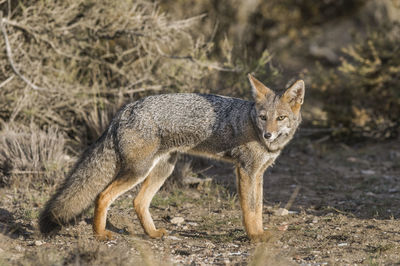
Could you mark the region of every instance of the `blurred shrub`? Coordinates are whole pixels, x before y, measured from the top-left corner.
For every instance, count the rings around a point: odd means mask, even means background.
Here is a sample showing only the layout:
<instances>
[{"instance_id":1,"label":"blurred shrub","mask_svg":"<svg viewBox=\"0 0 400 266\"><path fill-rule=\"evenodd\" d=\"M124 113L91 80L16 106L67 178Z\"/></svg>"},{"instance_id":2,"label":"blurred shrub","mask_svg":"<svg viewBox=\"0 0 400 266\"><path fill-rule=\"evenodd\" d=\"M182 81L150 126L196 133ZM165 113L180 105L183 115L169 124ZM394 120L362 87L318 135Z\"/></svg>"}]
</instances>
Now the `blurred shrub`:
<instances>
[{"instance_id":1,"label":"blurred shrub","mask_svg":"<svg viewBox=\"0 0 400 266\"><path fill-rule=\"evenodd\" d=\"M181 18L201 14L207 14L207 19L200 26L202 31L213 35L218 47L213 51L219 54L224 52L221 44L228 35L230 41L234 42L234 56L244 55L248 53L250 57L258 57L268 48L272 46L276 46L282 49L282 43L278 38L288 38L292 41L300 41L299 36L311 33L309 29L302 30L303 28L321 24L343 17L351 15L365 4L369 0L327 0L321 1L299 0L271 0L267 1L253 0L244 1L242 0L228 0L224 1L210 0L197 1L195 0L160 0L160 4L163 9Z\"/></svg>"},{"instance_id":2,"label":"blurred shrub","mask_svg":"<svg viewBox=\"0 0 400 266\"><path fill-rule=\"evenodd\" d=\"M0 185L24 185L28 186L34 183L36 177L40 177L41 182L36 182L41 185L44 180L54 184L55 177L62 177L62 173L65 168L70 162L70 158L66 155L65 146L65 140L56 127L51 127L46 131L42 131L32 124L29 127L15 124L5 124L0 132Z\"/></svg>"},{"instance_id":3,"label":"blurred shrub","mask_svg":"<svg viewBox=\"0 0 400 266\"><path fill-rule=\"evenodd\" d=\"M322 96L326 99L325 108L328 114L330 126L337 128L335 135L351 137L364 137L378 139L383 139L397 136L399 132L400 122L400 45L400 26L391 24L374 30L369 33L366 39L356 41L355 44L343 49L345 56L337 70L329 71L323 70L314 77L317 85L322 91Z\"/></svg>"},{"instance_id":4,"label":"blurred shrub","mask_svg":"<svg viewBox=\"0 0 400 266\"><path fill-rule=\"evenodd\" d=\"M98 136L87 136L87 120L92 122L89 128L97 125L101 128L91 128L91 133L97 134L108 120L105 112L114 111L116 106L145 94L149 91L165 92L190 91L206 91L206 79L220 66L208 60L208 54L212 48L212 43L206 42L202 36L193 37L189 29L199 22L199 18L190 18L183 20L176 20L158 10L157 5L147 0L133 1L120 1L68 0L66 1L18 1L18 5L12 5L12 13L3 19L3 28L9 40L12 59L6 53L6 49L0 50L0 81L7 81L1 84L0 97L0 118L6 121L14 121L26 124L32 121L42 127L46 125L56 125L77 143L85 144L85 140L91 141ZM11 69L12 61L22 76L29 80L39 88L34 87L25 82ZM7 11L8 1L1 1L0 6L3 11ZM104 116L102 121L93 121L98 113ZM0 41L0 46L5 48L4 33Z\"/></svg>"},{"instance_id":5,"label":"blurred shrub","mask_svg":"<svg viewBox=\"0 0 400 266\"><path fill-rule=\"evenodd\" d=\"M289 82L298 78L300 70L310 64L308 54L307 39L317 34L316 28L325 23L338 20L355 14L368 0L330 0L320 1L298 0L271 0L267 1L253 0L228 0L224 1L208 0L199 1L193 0L160 0L160 5L162 9L180 18L201 14L207 14L200 24L194 27L199 32L205 33L213 37L215 47L211 54L219 63L225 58L240 69L242 73L254 72L257 77L273 88L284 88ZM248 81L236 73L220 72L212 87L227 88L224 94L249 97L248 88ZM229 51L229 56L225 56L226 51Z\"/></svg>"}]
</instances>

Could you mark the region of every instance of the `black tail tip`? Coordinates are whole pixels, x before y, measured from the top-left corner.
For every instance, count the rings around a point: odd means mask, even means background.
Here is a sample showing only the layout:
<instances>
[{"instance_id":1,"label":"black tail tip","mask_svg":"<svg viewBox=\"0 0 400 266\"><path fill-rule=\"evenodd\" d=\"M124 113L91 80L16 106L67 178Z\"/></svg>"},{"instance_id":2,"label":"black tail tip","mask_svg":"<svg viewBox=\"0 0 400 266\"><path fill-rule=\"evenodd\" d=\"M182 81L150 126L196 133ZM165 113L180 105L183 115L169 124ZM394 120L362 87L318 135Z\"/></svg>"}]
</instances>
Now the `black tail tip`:
<instances>
[{"instance_id":1,"label":"black tail tip","mask_svg":"<svg viewBox=\"0 0 400 266\"><path fill-rule=\"evenodd\" d=\"M46 236L50 236L53 235L58 232L61 228L62 227L60 223L56 222L54 218L51 214L47 212L44 212L40 215L39 220L39 229L42 234Z\"/></svg>"}]
</instances>

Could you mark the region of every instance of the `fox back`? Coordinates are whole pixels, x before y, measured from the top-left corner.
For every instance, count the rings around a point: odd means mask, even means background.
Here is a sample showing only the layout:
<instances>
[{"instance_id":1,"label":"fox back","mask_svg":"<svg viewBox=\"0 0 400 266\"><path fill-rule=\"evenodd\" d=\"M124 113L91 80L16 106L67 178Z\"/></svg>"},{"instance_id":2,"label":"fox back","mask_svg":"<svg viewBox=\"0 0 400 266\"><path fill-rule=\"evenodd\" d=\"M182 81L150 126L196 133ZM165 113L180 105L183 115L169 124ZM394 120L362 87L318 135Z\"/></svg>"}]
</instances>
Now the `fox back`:
<instances>
[{"instance_id":1,"label":"fox back","mask_svg":"<svg viewBox=\"0 0 400 266\"><path fill-rule=\"evenodd\" d=\"M255 102L229 97L206 94L169 94L150 96L129 104L122 108L109 129L110 133L114 134L118 142L138 142L142 141L157 142L158 150L164 152L175 150L183 152L196 153L229 159L229 152L236 147L252 141L258 142L268 151L279 150L290 140L301 121L300 108L304 94L304 83L298 82L282 96L276 95L273 91L267 88L253 78L251 80Z\"/></svg>"},{"instance_id":2,"label":"fox back","mask_svg":"<svg viewBox=\"0 0 400 266\"><path fill-rule=\"evenodd\" d=\"M123 108L115 120L117 130L113 132L129 132L126 130L134 130L140 135L136 138L142 138L148 141L159 141L159 150L164 151L175 149L180 151L197 150L202 150L212 153L220 153L236 145L243 140L243 131L251 131L251 111L255 103L239 99L214 95L200 94L166 94L148 97L128 105ZM211 147L206 147L211 140L212 144Z\"/></svg>"}]
</instances>

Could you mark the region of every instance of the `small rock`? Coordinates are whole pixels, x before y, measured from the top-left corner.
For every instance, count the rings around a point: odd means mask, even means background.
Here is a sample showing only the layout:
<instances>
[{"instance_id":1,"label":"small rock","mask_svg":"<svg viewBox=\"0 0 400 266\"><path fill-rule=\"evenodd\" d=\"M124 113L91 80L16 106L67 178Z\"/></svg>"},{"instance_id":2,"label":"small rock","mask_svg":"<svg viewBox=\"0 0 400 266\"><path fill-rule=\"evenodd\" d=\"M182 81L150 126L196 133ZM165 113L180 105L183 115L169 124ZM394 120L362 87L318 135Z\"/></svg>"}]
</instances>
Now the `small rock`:
<instances>
[{"instance_id":1,"label":"small rock","mask_svg":"<svg viewBox=\"0 0 400 266\"><path fill-rule=\"evenodd\" d=\"M181 239L175 236L168 236L165 238L176 241L182 240Z\"/></svg>"},{"instance_id":2,"label":"small rock","mask_svg":"<svg viewBox=\"0 0 400 266\"><path fill-rule=\"evenodd\" d=\"M390 152L389 150L389 155L391 159L395 159L400 158L400 152L398 151L391 150Z\"/></svg>"},{"instance_id":3,"label":"small rock","mask_svg":"<svg viewBox=\"0 0 400 266\"><path fill-rule=\"evenodd\" d=\"M184 218L180 217L175 217L169 221L173 224L179 225L183 223L184 222Z\"/></svg>"},{"instance_id":4,"label":"small rock","mask_svg":"<svg viewBox=\"0 0 400 266\"><path fill-rule=\"evenodd\" d=\"M277 226L278 230L281 231L286 231L288 228L288 224L282 224L284 225Z\"/></svg>"},{"instance_id":5,"label":"small rock","mask_svg":"<svg viewBox=\"0 0 400 266\"><path fill-rule=\"evenodd\" d=\"M361 170L361 173L364 175L374 175L375 173L375 171L373 170Z\"/></svg>"},{"instance_id":6,"label":"small rock","mask_svg":"<svg viewBox=\"0 0 400 266\"><path fill-rule=\"evenodd\" d=\"M387 180L393 181L391 180L396 179L394 176L389 175L383 175L382 177Z\"/></svg>"},{"instance_id":7,"label":"small rock","mask_svg":"<svg viewBox=\"0 0 400 266\"><path fill-rule=\"evenodd\" d=\"M280 216L284 216L289 214L289 211L287 209L283 208L280 208L274 212L275 215Z\"/></svg>"},{"instance_id":8,"label":"small rock","mask_svg":"<svg viewBox=\"0 0 400 266\"><path fill-rule=\"evenodd\" d=\"M199 223L194 222L188 222L187 224L194 227L199 225L197 224ZM228 223L229 225L229 222Z\"/></svg>"},{"instance_id":9,"label":"small rock","mask_svg":"<svg viewBox=\"0 0 400 266\"><path fill-rule=\"evenodd\" d=\"M205 245L207 248L212 249L216 247L213 243L209 242L206 242Z\"/></svg>"},{"instance_id":10,"label":"small rock","mask_svg":"<svg viewBox=\"0 0 400 266\"><path fill-rule=\"evenodd\" d=\"M341 247L346 246L349 244L347 243L339 243L338 246Z\"/></svg>"},{"instance_id":11,"label":"small rock","mask_svg":"<svg viewBox=\"0 0 400 266\"><path fill-rule=\"evenodd\" d=\"M44 244L44 242L40 240L36 240L34 243L35 246L40 246Z\"/></svg>"},{"instance_id":12,"label":"small rock","mask_svg":"<svg viewBox=\"0 0 400 266\"><path fill-rule=\"evenodd\" d=\"M347 161L352 162L357 162L357 158L353 157L349 157L348 156Z\"/></svg>"},{"instance_id":13,"label":"small rock","mask_svg":"<svg viewBox=\"0 0 400 266\"><path fill-rule=\"evenodd\" d=\"M115 246L117 243L117 241L115 240L110 240L106 242L106 245L109 247Z\"/></svg>"},{"instance_id":14,"label":"small rock","mask_svg":"<svg viewBox=\"0 0 400 266\"><path fill-rule=\"evenodd\" d=\"M83 220L79 222L79 225L87 225L86 221Z\"/></svg>"},{"instance_id":15,"label":"small rock","mask_svg":"<svg viewBox=\"0 0 400 266\"><path fill-rule=\"evenodd\" d=\"M189 208L187 209L191 208L194 208L196 206L194 204L190 203L185 203L181 206L184 208Z\"/></svg>"},{"instance_id":16,"label":"small rock","mask_svg":"<svg viewBox=\"0 0 400 266\"><path fill-rule=\"evenodd\" d=\"M318 223L319 220L318 217L314 217L312 221L313 224Z\"/></svg>"},{"instance_id":17,"label":"small rock","mask_svg":"<svg viewBox=\"0 0 400 266\"><path fill-rule=\"evenodd\" d=\"M15 250L18 250L16 251L21 252L25 250L25 248L21 247L23 246L17 245L15 246Z\"/></svg>"}]
</instances>

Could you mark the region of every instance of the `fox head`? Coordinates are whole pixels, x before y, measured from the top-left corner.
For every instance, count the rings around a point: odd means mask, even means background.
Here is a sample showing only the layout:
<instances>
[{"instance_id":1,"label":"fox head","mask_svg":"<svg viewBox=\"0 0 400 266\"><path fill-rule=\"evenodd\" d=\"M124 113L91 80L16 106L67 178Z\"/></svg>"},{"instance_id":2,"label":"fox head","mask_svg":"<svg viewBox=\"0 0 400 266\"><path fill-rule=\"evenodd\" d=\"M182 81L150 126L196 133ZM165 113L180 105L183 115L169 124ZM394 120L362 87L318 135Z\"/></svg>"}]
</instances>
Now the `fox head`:
<instances>
[{"instance_id":1,"label":"fox head","mask_svg":"<svg viewBox=\"0 0 400 266\"><path fill-rule=\"evenodd\" d=\"M282 148L291 138L301 121L301 117L300 110L304 100L305 87L303 79L297 81L281 95L278 95L255 78L250 73L248 77L252 88L252 92L255 103L252 116L255 125L257 129L260 140L266 145L269 150L274 150Z\"/></svg>"}]
</instances>

